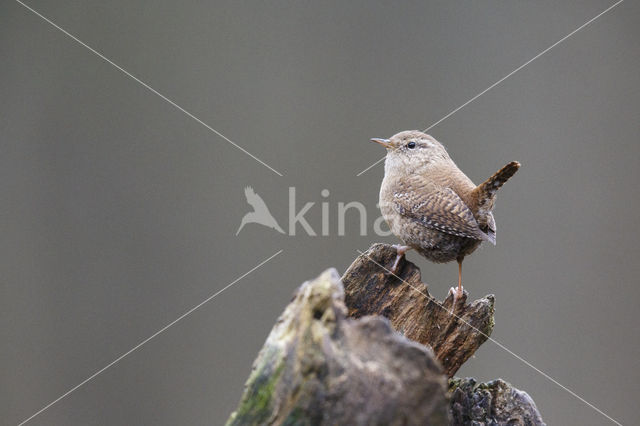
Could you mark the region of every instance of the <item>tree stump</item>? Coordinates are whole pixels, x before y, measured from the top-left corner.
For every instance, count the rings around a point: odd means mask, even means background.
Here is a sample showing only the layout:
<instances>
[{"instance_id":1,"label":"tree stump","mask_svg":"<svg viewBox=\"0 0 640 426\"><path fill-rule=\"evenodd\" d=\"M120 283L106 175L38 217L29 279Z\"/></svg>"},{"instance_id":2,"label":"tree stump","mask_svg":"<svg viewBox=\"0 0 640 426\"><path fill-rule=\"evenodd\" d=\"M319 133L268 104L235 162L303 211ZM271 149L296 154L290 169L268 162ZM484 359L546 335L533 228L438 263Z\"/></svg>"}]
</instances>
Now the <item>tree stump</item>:
<instances>
[{"instance_id":1,"label":"tree stump","mask_svg":"<svg viewBox=\"0 0 640 426\"><path fill-rule=\"evenodd\" d=\"M467 294L455 301L451 293L442 303L429 295L427 285L422 282L420 271L414 264L405 260L401 261L399 270L395 276L388 272L396 257L396 251L392 246L384 244L374 244L371 248L357 258L348 269L342 278L345 290L345 302L349 310L349 316L356 318L367 315L380 315L389 319L393 327L410 339L431 347L449 377L453 376L463 363L490 337L494 324L494 295L488 295L470 304L466 304Z\"/></svg>"},{"instance_id":2,"label":"tree stump","mask_svg":"<svg viewBox=\"0 0 640 426\"><path fill-rule=\"evenodd\" d=\"M545 425L530 396L501 380L478 385L474 379L451 379L447 390L447 379L488 337L493 327L493 296L488 296L470 304L466 304L466 294L454 306L451 295L443 303L433 299L420 279L420 271L410 262L402 262L398 278L386 274L380 265L388 268L395 258L395 250L388 245L376 244L355 260L343 277L345 288L335 269L330 269L314 280L300 286L284 312L278 319L255 361L239 405L226 425L447 425Z\"/></svg>"},{"instance_id":3,"label":"tree stump","mask_svg":"<svg viewBox=\"0 0 640 426\"><path fill-rule=\"evenodd\" d=\"M430 349L404 338L393 330L387 320L381 317L366 317L356 320L347 317L342 284L335 269L330 269L314 280L303 284L276 323L254 364L238 409L231 416L227 425L260 425L264 424L311 425L440 425L449 422L449 404L446 396L447 386L446 379Z\"/></svg>"}]
</instances>

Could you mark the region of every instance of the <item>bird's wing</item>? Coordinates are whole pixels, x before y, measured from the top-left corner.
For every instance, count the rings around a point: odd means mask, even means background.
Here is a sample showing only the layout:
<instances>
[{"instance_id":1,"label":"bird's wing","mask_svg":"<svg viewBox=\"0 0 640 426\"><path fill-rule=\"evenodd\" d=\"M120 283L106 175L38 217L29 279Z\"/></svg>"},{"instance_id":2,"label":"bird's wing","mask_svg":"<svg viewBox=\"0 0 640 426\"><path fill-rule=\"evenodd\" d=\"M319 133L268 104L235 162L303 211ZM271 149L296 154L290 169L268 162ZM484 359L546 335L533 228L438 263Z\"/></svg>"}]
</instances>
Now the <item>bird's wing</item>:
<instances>
[{"instance_id":1,"label":"bird's wing","mask_svg":"<svg viewBox=\"0 0 640 426\"><path fill-rule=\"evenodd\" d=\"M259 195L254 191L252 187L249 186L245 188L245 194L247 202L250 205L254 208L254 211L264 210L268 210L265 203Z\"/></svg>"},{"instance_id":2,"label":"bird's wing","mask_svg":"<svg viewBox=\"0 0 640 426\"><path fill-rule=\"evenodd\" d=\"M434 229L448 234L480 240L487 240L489 236L480 230L477 222L470 209L452 189L433 185L421 176L414 176L402 182L396 189L393 195L394 207L399 214L418 222L428 228Z\"/></svg>"},{"instance_id":3,"label":"bird's wing","mask_svg":"<svg viewBox=\"0 0 640 426\"><path fill-rule=\"evenodd\" d=\"M487 240L493 244L494 245L496 245L496 229L495 220L492 213L490 212L487 216L487 223L486 227L481 227L481 229L487 236Z\"/></svg>"}]
</instances>

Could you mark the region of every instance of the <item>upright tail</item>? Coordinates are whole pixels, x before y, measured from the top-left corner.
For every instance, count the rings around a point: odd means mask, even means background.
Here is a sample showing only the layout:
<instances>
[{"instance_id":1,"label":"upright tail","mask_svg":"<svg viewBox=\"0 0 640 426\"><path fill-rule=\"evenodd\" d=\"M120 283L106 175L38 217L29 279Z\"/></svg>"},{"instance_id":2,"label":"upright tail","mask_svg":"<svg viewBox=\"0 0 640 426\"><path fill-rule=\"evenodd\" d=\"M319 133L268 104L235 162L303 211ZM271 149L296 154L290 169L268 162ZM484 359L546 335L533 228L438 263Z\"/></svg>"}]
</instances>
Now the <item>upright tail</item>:
<instances>
[{"instance_id":1,"label":"upright tail","mask_svg":"<svg viewBox=\"0 0 640 426\"><path fill-rule=\"evenodd\" d=\"M516 173L520 167L520 163L514 160L503 167L483 183L474 189L474 194L478 204L478 210L481 214L490 212L492 209L495 201L495 197L497 190Z\"/></svg>"}]
</instances>

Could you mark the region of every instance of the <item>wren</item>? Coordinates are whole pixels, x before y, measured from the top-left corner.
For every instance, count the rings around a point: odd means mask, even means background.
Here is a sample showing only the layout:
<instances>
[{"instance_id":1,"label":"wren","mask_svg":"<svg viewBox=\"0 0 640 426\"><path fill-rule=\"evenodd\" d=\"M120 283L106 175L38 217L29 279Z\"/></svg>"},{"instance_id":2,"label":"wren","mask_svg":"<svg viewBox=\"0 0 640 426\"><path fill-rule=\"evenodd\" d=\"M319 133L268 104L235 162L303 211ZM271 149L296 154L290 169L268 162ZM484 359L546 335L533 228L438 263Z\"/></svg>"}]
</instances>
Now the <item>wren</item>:
<instances>
[{"instance_id":1,"label":"wren","mask_svg":"<svg viewBox=\"0 0 640 426\"><path fill-rule=\"evenodd\" d=\"M496 224L492 213L498 189L520 169L520 163L515 161L507 164L483 183L477 186L457 167L441 143L431 136L419 131L403 131L387 139L370 139L386 147L385 172L380 191L379 202L382 214L392 231L405 245L396 245L397 255L391 270L394 275L397 271L399 263L407 250L413 249L432 262L443 263L456 260L458 264L458 289L450 288L456 298L463 295L462 278L462 263L464 258L478 248L484 240L496 245Z\"/></svg>"}]
</instances>

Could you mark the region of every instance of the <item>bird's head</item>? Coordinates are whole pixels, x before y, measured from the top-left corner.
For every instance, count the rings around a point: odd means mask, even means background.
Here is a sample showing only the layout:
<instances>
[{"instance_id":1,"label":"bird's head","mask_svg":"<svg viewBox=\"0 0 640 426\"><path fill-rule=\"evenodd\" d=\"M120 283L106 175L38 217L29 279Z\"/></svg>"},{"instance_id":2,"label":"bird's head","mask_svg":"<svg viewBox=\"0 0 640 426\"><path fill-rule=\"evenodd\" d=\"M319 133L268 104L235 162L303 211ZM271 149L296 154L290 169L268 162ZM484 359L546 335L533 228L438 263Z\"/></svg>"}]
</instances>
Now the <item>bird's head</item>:
<instances>
[{"instance_id":1,"label":"bird's head","mask_svg":"<svg viewBox=\"0 0 640 426\"><path fill-rule=\"evenodd\" d=\"M443 145L430 135L416 130L399 132L389 139L384 139L374 138L370 140L379 144L385 147L387 151L385 166L386 172L405 173L413 173L418 172L422 169L441 161L451 161Z\"/></svg>"}]
</instances>

